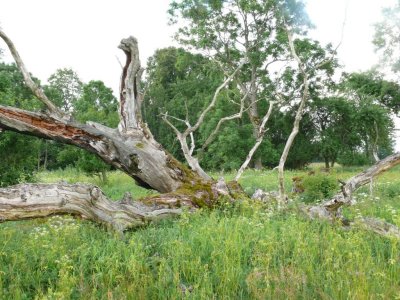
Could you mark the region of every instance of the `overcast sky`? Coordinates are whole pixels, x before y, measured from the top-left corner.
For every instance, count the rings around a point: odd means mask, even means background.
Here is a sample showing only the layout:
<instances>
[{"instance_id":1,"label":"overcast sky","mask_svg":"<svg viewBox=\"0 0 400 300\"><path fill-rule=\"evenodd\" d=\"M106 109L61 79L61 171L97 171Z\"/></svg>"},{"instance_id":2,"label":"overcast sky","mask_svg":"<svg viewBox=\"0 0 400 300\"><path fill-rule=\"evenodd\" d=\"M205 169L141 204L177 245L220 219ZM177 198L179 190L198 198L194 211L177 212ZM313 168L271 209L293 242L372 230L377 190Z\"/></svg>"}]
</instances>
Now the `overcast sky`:
<instances>
[{"instance_id":1,"label":"overcast sky","mask_svg":"<svg viewBox=\"0 0 400 300\"><path fill-rule=\"evenodd\" d=\"M122 38L132 35L138 38L143 66L148 58L158 48L173 45L172 35L175 30L167 25L168 0L22 0L1 0L0 25L14 42L29 70L43 82L58 68L68 67L76 71L83 81L102 80L117 93L121 68L117 58L124 59L117 46ZM339 49L339 58L347 71L366 70L378 62L371 42L374 30L372 25L381 19L381 8L393 4L395 0L307 0L307 6L309 15L316 28L310 35L324 43L332 42L335 46L341 39L342 25L346 19L343 41ZM0 41L0 48L5 49L5 45ZM6 55L6 60L11 61L10 57ZM344 16L347 5L347 17Z\"/></svg>"}]
</instances>

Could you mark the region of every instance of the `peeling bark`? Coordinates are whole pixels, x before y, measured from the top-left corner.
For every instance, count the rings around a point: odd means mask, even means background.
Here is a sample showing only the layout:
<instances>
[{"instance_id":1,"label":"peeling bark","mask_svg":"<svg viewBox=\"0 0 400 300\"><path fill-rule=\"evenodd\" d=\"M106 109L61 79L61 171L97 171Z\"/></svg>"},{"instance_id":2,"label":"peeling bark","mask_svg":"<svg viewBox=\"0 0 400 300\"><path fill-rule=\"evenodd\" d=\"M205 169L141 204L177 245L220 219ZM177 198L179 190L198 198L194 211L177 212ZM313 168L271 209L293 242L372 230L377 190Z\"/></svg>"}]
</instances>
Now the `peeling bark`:
<instances>
[{"instance_id":1,"label":"peeling bark","mask_svg":"<svg viewBox=\"0 0 400 300\"><path fill-rule=\"evenodd\" d=\"M48 112L44 113L31 112L10 107L0 106L0 130L8 130L54 140L74 145L94 153L107 163L123 171L135 179L138 184L144 187L154 189L161 192L170 192L176 190L184 184L190 182L201 182L202 178L180 163L164 150L160 144L156 142L143 120L139 109L142 99L139 89L141 76L143 70L140 65L137 41L133 36L122 40L119 46L127 56L127 60L121 76L120 123L117 130L103 125L92 122L81 124L75 121L69 116L61 112L46 96L32 80L12 42L1 30L0 36L7 44L13 54L19 68L23 74L27 85L38 98L47 106Z\"/></svg>"},{"instance_id":2,"label":"peeling bark","mask_svg":"<svg viewBox=\"0 0 400 300\"><path fill-rule=\"evenodd\" d=\"M97 126L93 123L86 125L80 124L73 121L58 120L48 115L26 111L10 107L0 106L0 127L4 129L26 134L59 141L63 143L74 145L94 153L107 163L123 171L136 180L138 184L144 187L151 188L161 192L169 192L175 190L184 183L192 180L196 180L197 175L178 162L169 154L150 136L145 136L141 130L132 131L128 134L121 134L116 130L110 129L104 130L103 126Z\"/></svg>"},{"instance_id":3,"label":"peeling bark","mask_svg":"<svg viewBox=\"0 0 400 300\"><path fill-rule=\"evenodd\" d=\"M138 44L137 39L133 37L131 37L122 40L119 47L126 55L126 63L122 71L120 89L120 107L119 111L120 117L120 130L124 130L137 129L141 127L142 118L140 105L141 107L142 98L139 92L139 89L142 75L144 70L140 65Z\"/></svg>"}]
</instances>

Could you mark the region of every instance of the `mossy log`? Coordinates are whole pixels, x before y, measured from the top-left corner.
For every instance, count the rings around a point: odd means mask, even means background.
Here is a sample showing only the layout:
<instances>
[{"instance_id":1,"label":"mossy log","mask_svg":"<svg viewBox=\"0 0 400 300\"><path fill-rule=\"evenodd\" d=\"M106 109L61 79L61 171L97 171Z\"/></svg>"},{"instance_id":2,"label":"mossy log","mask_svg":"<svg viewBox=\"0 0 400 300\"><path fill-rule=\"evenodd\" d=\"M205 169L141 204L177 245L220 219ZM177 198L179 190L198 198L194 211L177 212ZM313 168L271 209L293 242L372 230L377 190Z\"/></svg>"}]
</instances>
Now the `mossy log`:
<instances>
[{"instance_id":1,"label":"mossy log","mask_svg":"<svg viewBox=\"0 0 400 300\"><path fill-rule=\"evenodd\" d=\"M218 202L219 197L223 196L233 200L239 194L235 186L230 187L221 180L212 184L188 184L181 189L171 193L167 193L146 197L140 200L133 200L129 194L125 194L124 198L119 201L113 201L107 198L100 188L94 185L57 183L58 184L22 184L0 189L0 222L46 217L51 215L68 214L79 216L121 231L154 222L164 218L180 215L183 209L193 210L203 207L214 207Z\"/></svg>"}]
</instances>

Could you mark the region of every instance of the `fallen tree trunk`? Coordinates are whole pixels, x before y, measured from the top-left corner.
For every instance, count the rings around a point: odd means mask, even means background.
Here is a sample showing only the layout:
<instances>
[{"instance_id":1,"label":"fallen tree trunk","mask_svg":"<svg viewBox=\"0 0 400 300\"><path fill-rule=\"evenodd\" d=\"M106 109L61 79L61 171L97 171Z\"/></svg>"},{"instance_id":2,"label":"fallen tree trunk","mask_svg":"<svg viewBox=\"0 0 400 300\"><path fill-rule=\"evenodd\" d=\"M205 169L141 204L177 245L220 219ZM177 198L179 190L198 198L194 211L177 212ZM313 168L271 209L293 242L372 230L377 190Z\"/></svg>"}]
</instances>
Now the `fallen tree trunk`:
<instances>
[{"instance_id":1,"label":"fallen tree trunk","mask_svg":"<svg viewBox=\"0 0 400 300\"><path fill-rule=\"evenodd\" d=\"M374 232L382 236L400 238L400 228L383 220L367 217L360 218L353 222L345 219L342 214L342 206L353 204L352 197L353 193L360 187L369 183L377 176L382 173L399 164L400 164L400 152L399 152L389 156L362 172L354 176L345 182L342 182L341 192L337 194L331 199L325 201L319 205L304 207L303 210L310 218L314 219L316 218L328 220L334 222L338 221L347 226L353 226Z\"/></svg>"},{"instance_id":2,"label":"fallen tree trunk","mask_svg":"<svg viewBox=\"0 0 400 300\"><path fill-rule=\"evenodd\" d=\"M127 229L145 225L149 223L168 217L180 215L183 207L194 209L202 207L212 207L217 203L218 197L222 194L233 199L233 195L237 192L234 185L230 188L220 181L213 184L209 190L207 186L187 186L173 193L167 193L147 197L134 201L128 192L121 201L113 201L107 198L103 192L96 186L83 184L67 184L63 183L51 184L22 184L0 189L0 222L45 217L52 215L69 214L79 216L110 227L118 231L123 231Z\"/></svg>"},{"instance_id":3,"label":"fallen tree trunk","mask_svg":"<svg viewBox=\"0 0 400 300\"><path fill-rule=\"evenodd\" d=\"M104 195L100 189L95 186L79 184L70 185L68 184L26 184L0 189L0 221L6 221L19 220L43 217L58 214L68 214L77 215L109 226L119 231L122 231L128 228L147 224L149 222L168 216L179 215L182 209L176 208L167 208L155 206L146 206L138 202L123 201L115 202L111 201Z\"/></svg>"},{"instance_id":4,"label":"fallen tree trunk","mask_svg":"<svg viewBox=\"0 0 400 300\"><path fill-rule=\"evenodd\" d=\"M170 192L174 191L186 183L207 181L172 157L154 138L142 119L140 107L142 100L142 95L139 90L141 77L143 70L140 65L137 39L131 37L122 40L119 47L126 55L126 63L123 69L121 79L120 102L119 114L120 120L118 128L109 128L103 125L92 122L85 124L80 124L65 113L56 108L32 79L14 45L4 32L0 30L0 36L7 44L28 86L41 102L45 104L47 109L47 113L30 112L11 107L0 106L0 130L10 130L74 145L94 153L107 163L128 174L141 186L154 189L160 192Z\"/></svg>"},{"instance_id":5,"label":"fallen tree trunk","mask_svg":"<svg viewBox=\"0 0 400 300\"><path fill-rule=\"evenodd\" d=\"M63 143L74 145L94 153L107 163L123 171L136 180L139 185L162 192L170 192L176 190L184 183L192 181L203 180L195 173L180 163L164 150L154 139L151 134L145 134L145 131L132 129L127 133L121 133L116 129L112 129L97 123L80 124L72 120L64 120L56 119L51 115L21 110L13 107L0 106L0 128L26 134L59 141Z\"/></svg>"},{"instance_id":6,"label":"fallen tree trunk","mask_svg":"<svg viewBox=\"0 0 400 300\"><path fill-rule=\"evenodd\" d=\"M307 208L307 213L312 217L316 217L334 220L342 217L341 208L345 205L351 205L352 201L352 195L358 188L371 182L375 177L397 165L400 164L400 152L399 152L385 158L369 168L347 180L346 182L342 182L341 192L337 194L332 198L318 205Z\"/></svg>"}]
</instances>

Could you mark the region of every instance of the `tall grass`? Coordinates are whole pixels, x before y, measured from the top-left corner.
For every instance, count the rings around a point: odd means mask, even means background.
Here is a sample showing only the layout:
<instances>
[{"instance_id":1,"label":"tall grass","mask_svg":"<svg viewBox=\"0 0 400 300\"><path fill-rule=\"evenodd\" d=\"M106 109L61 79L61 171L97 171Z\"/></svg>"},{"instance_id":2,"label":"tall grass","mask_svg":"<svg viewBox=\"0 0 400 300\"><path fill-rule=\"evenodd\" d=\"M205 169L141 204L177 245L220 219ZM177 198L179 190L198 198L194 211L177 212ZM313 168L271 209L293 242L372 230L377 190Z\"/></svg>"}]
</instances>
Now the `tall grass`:
<instances>
[{"instance_id":1,"label":"tall grass","mask_svg":"<svg viewBox=\"0 0 400 300\"><path fill-rule=\"evenodd\" d=\"M228 204L215 211L204 210L194 213L185 213L178 219L166 221L125 233L123 238L95 224L67 216L37 220L0 224L0 299L6 299L289 299L400 299L400 254L399 241L379 237L374 234L355 229L350 231L328 223L308 220L297 214L294 208L278 212L272 207L253 203L245 200L234 204ZM345 212L350 217L355 217L359 214L379 216L400 225L398 216L400 191L398 169L387 173L375 183L372 197L367 187L357 195L357 204ZM241 183L248 190L258 187L275 189L276 174L250 171L245 173ZM127 190L135 193L131 186L131 180L118 173L111 173L109 186L102 186L114 198L119 198ZM70 169L71 176L62 174L64 180L86 181L82 174L76 174ZM59 174L42 174L42 181L60 181ZM344 179L354 173L338 171L336 175ZM288 172L288 186L291 176L305 174L300 172ZM120 186L115 191L111 186L111 182Z\"/></svg>"}]
</instances>

